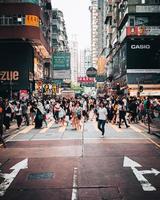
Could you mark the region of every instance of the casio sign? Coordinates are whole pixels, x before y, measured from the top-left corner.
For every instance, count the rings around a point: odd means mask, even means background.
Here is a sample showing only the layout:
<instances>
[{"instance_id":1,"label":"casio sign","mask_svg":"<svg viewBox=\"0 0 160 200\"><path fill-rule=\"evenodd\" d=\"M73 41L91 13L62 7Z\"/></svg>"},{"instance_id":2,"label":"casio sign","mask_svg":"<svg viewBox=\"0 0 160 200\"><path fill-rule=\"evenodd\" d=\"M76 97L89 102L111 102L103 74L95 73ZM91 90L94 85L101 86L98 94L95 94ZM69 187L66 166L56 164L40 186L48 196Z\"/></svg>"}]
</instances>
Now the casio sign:
<instances>
[{"instance_id":1,"label":"casio sign","mask_svg":"<svg viewBox=\"0 0 160 200\"><path fill-rule=\"evenodd\" d=\"M152 47L149 45L131 45L131 49L150 49Z\"/></svg>"}]
</instances>

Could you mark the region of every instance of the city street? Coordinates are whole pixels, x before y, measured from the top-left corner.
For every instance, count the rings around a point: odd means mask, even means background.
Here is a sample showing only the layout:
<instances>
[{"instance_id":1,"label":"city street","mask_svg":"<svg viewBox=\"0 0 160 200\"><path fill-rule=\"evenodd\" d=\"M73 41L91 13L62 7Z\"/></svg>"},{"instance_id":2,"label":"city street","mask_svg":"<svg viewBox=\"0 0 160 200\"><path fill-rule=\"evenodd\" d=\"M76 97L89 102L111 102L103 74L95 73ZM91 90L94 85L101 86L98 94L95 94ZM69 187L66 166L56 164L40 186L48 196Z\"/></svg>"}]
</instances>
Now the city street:
<instances>
[{"instance_id":1,"label":"city street","mask_svg":"<svg viewBox=\"0 0 160 200\"><path fill-rule=\"evenodd\" d=\"M0 199L7 200L15 200L19 199L28 200L34 199L43 200L47 199L62 200L143 200L160 200L160 162L159 158L160 154L160 140L154 136L147 134L139 125L131 124L127 130L124 125L119 130L118 126L106 123L106 128L105 137L101 139L101 133L97 128L96 121L89 121L83 124L81 131L76 131L69 127L59 127L50 121L47 128L39 129L34 129L34 126L28 126L13 134L7 138L7 149L1 148L0 153L1 172L0 173Z\"/></svg>"}]
</instances>

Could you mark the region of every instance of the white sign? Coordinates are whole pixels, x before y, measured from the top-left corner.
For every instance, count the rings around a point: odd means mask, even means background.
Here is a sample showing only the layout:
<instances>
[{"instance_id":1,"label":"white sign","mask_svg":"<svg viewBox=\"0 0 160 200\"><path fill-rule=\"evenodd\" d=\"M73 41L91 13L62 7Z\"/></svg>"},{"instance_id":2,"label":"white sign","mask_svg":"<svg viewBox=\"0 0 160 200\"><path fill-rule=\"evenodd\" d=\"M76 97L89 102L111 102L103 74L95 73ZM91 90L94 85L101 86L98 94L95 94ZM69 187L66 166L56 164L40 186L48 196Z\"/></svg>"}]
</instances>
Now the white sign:
<instances>
[{"instance_id":1,"label":"white sign","mask_svg":"<svg viewBox=\"0 0 160 200\"><path fill-rule=\"evenodd\" d=\"M0 185L0 196L3 196L8 188L9 188L10 184L12 183L14 179L17 175L21 169L27 169L28 167L28 159L25 159L23 160L10 168L12 170L13 170L10 174L8 173L0 173L0 177L4 179L4 180Z\"/></svg>"},{"instance_id":2,"label":"white sign","mask_svg":"<svg viewBox=\"0 0 160 200\"><path fill-rule=\"evenodd\" d=\"M142 170L140 171L135 168L139 167L143 167L140 164L134 161L127 157L124 157L123 167L130 167L132 170L137 179L140 183L141 185L143 190L146 191L156 191L156 188L151 185L151 183L149 183L149 181L143 176L146 174L154 174L156 177L159 173L160 175L160 171L157 170L152 168L151 170Z\"/></svg>"},{"instance_id":3,"label":"white sign","mask_svg":"<svg viewBox=\"0 0 160 200\"><path fill-rule=\"evenodd\" d=\"M69 70L54 70L53 78L56 79L71 79L71 71Z\"/></svg>"},{"instance_id":4,"label":"white sign","mask_svg":"<svg viewBox=\"0 0 160 200\"><path fill-rule=\"evenodd\" d=\"M137 5L136 8L136 12L139 13L144 13L142 12L147 13L157 13L158 12L159 14L160 10L160 5L144 5L140 6L142 5Z\"/></svg>"},{"instance_id":5,"label":"white sign","mask_svg":"<svg viewBox=\"0 0 160 200\"><path fill-rule=\"evenodd\" d=\"M137 45L131 45L131 49L150 49L151 47L152 46L145 44L147 45L139 45L135 44Z\"/></svg>"}]
</instances>

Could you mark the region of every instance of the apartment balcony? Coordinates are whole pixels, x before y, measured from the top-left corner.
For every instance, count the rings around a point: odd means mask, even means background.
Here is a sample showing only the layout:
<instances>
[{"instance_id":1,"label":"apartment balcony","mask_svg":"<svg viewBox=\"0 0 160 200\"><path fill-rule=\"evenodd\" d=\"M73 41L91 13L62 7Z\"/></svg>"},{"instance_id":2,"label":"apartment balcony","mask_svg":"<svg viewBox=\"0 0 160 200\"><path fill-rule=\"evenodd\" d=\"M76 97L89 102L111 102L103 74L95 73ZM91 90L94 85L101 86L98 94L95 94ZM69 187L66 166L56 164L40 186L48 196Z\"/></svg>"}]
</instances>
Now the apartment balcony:
<instances>
[{"instance_id":1,"label":"apartment balcony","mask_svg":"<svg viewBox=\"0 0 160 200\"><path fill-rule=\"evenodd\" d=\"M126 27L123 31L120 36L120 42L122 42L126 37L131 36L129 37L134 36L159 36L160 34L160 26L133 26L135 27L131 26L127 26L129 27Z\"/></svg>"}]
</instances>

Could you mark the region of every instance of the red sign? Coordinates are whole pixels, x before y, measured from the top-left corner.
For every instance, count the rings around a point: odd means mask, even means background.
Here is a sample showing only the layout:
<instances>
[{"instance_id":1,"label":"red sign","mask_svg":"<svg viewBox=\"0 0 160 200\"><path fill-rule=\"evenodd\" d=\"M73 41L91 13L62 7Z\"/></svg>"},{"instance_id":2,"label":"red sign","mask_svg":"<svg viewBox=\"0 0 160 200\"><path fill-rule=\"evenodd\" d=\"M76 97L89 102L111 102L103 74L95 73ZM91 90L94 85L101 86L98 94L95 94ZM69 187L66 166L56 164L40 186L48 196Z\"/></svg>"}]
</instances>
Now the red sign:
<instances>
[{"instance_id":1,"label":"red sign","mask_svg":"<svg viewBox=\"0 0 160 200\"><path fill-rule=\"evenodd\" d=\"M20 92L20 99L27 100L25 99L29 99L29 95L28 90L20 90L19 94Z\"/></svg>"},{"instance_id":2,"label":"red sign","mask_svg":"<svg viewBox=\"0 0 160 200\"><path fill-rule=\"evenodd\" d=\"M145 33L145 27L141 26L135 26L133 27L128 27L126 28L126 32L127 36L136 35L140 36L138 35L144 35Z\"/></svg>"},{"instance_id":3,"label":"red sign","mask_svg":"<svg viewBox=\"0 0 160 200\"><path fill-rule=\"evenodd\" d=\"M95 78L87 77L78 77L78 82L83 83L94 83L95 82Z\"/></svg>"}]
</instances>

